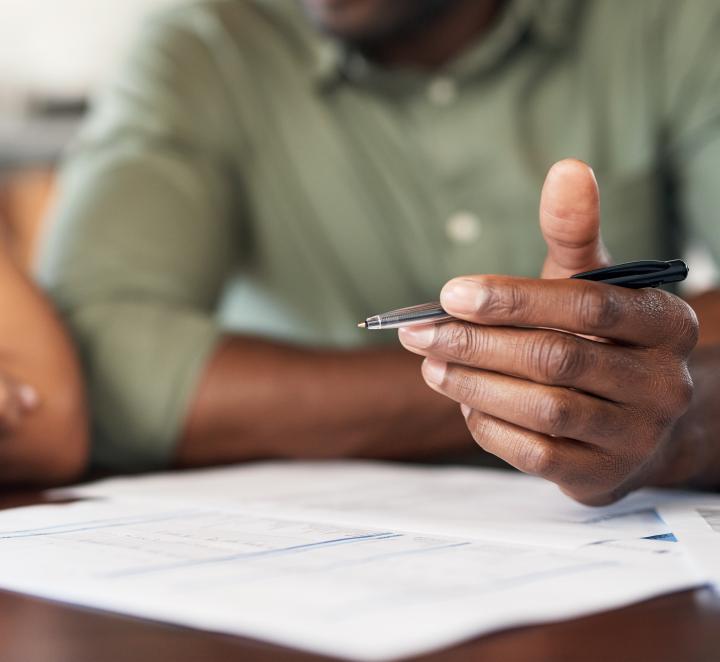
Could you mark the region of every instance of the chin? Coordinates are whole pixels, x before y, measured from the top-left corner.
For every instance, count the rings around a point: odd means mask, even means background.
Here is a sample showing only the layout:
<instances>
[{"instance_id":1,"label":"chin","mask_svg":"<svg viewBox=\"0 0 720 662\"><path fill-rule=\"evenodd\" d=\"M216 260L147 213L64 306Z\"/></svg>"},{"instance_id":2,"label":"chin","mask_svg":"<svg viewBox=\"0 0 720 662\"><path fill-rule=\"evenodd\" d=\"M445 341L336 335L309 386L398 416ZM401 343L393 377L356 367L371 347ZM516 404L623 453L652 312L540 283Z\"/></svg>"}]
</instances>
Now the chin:
<instances>
[{"instance_id":1,"label":"chin","mask_svg":"<svg viewBox=\"0 0 720 662\"><path fill-rule=\"evenodd\" d=\"M412 22L419 15L427 11L429 5L443 5L448 0L300 0L306 13L317 27L324 32L350 42L363 42L384 38L403 27L408 22Z\"/></svg>"}]
</instances>

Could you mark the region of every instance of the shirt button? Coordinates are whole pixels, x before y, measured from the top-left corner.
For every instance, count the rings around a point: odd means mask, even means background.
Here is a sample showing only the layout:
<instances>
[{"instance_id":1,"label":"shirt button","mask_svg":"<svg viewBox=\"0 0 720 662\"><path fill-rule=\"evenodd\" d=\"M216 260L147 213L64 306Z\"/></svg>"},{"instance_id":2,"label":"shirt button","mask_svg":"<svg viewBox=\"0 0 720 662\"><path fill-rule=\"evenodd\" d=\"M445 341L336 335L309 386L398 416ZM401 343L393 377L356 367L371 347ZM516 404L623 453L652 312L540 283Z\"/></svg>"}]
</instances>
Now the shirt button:
<instances>
[{"instance_id":1,"label":"shirt button","mask_svg":"<svg viewBox=\"0 0 720 662\"><path fill-rule=\"evenodd\" d=\"M428 86L427 91L427 96L431 103L437 106L447 106L453 103L457 96L457 87L455 82L451 78L442 77L434 79Z\"/></svg>"},{"instance_id":2,"label":"shirt button","mask_svg":"<svg viewBox=\"0 0 720 662\"><path fill-rule=\"evenodd\" d=\"M452 215L446 222L446 232L449 239L454 242L460 244L467 244L476 241L479 237L481 233L481 223L475 214L467 211L461 211Z\"/></svg>"}]
</instances>

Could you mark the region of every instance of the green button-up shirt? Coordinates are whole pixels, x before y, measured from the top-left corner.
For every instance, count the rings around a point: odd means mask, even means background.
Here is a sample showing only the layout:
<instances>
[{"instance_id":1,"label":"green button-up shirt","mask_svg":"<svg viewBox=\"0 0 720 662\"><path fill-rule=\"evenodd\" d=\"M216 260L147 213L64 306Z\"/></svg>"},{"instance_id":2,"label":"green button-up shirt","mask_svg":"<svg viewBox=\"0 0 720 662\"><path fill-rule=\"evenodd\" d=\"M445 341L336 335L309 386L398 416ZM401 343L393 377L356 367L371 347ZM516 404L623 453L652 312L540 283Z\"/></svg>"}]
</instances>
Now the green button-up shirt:
<instances>
[{"instance_id":1,"label":"green button-up shirt","mask_svg":"<svg viewBox=\"0 0 720 662\"><path fill-rule=\"evenodd\" d=\"M102 94L66 165L41 263L41 277L75 334L85 363L94 414L96 462L116 468L162 467L169 459L202 369L223 331L251 334L304 345L348 347L396 341L394 335L359 331L355 322L371 313L436 298L444 281L457 274L485 272L537 275L545 250L537 224L538 195L549 164L570 155L593 165L602 190L603 236L616 260L675 256L683 237L694 234L720 255L720 233L716 219L720 198L720 10L713 0L586 0L510 0L490 31L474 46L440 71L382 70L312 29L294 0L217 0L186 4L149 22L120 70Z\"/></svg>"}]
</instances>

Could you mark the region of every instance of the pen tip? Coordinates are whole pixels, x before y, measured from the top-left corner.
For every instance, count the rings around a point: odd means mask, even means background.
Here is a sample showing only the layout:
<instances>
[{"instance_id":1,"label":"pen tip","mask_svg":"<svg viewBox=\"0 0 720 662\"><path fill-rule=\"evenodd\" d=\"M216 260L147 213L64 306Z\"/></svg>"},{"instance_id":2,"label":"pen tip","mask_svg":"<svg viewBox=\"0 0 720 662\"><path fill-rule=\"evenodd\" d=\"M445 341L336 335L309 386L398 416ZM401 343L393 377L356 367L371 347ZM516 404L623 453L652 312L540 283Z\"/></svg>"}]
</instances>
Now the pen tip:
<instances>
[{"instance_id":1,"label":"pen tip","mask_svg":"<svg viewBox=\"0 0 720 662\"><path fill-rule=\"evenodd\" d=\"M358 323L357 326L359 328L366 328L367 325L365 321Z\"/></svg>"}]
</instances>

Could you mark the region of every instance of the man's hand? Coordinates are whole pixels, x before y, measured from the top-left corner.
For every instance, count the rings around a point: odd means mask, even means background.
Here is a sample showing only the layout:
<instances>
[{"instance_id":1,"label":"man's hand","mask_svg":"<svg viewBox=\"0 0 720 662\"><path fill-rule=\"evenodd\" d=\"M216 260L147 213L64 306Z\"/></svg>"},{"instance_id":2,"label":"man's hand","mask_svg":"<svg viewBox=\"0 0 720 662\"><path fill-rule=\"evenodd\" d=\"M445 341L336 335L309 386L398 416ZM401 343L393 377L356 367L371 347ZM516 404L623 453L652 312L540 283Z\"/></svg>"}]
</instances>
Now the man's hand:
<instances>
[{"instance_id":1,"label":"man's hand","mask_svg":"<svg viewBox=\"0 0 720 662\"><path fill-rule=\"evenodd\" d=\"M21 422L23 417L37 407L38 397L35 390L31 387L20 383L11 377L0 373L0 439L3 435L13 432Z\"/></svg>"},{"instance_id":2,"label":"man's hand","mask_svg":"<svg viewBox=\"0 0 720 662\"><path fill-rule=\"evenodd\" d=\"M678 297L656 289L631 290L594 282L566 279L571 274L608 263L599 235L599 197L592 170L578 161L562 161L550 170L541 199L541 227L549 249L542 276L556 280L540 280L498 276L470 276L454 279L444 286L440 299L446 310L461 321L401 329L400 340L407 349L426 357L422 375L433 389L460 403L470 431L479 445L521 470L556 482L565 493L586 504L599 505L611 502L644 483L660 469L674 424L689 406L693 387L686 361L697 340L698 328L694 311Z\"/></svg>"}]
</instances>

